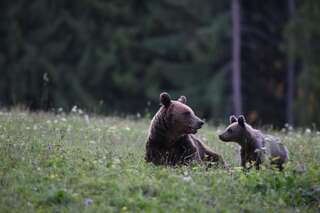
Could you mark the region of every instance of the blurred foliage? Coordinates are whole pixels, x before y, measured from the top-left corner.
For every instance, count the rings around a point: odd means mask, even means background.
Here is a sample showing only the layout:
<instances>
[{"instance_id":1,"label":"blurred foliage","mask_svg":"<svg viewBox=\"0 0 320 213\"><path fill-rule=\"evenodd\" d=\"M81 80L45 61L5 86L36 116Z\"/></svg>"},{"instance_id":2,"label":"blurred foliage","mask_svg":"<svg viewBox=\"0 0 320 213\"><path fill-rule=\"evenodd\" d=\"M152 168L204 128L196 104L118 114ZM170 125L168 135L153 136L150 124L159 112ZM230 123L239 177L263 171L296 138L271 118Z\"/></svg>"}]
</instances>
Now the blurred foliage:
<instances>
[{"instance_id":1,"label":"blurred foliage","mask_svg":"<svg viewBox=\"0 0 320 213\"><path fill-rule=\"evenodd\" d=\"M14 105L22 103L34 109L43 108L60 107L69 108L76 104L91 110L136 112L144 108L148 100L158 101L159 92L163 90L173 91L173 96L184 94L190 95L193 105L202 105L204 112L211 113L212 104L211 96L217 95L221 97L224 91L222 87L224 83L205 85L209 82L214 82L219 69L223 66L228 56L228 43L226 39L229 25L227 13L219 13L227 8L228 4L224 3L217 4L210 1L203 1L199 4L189 0L175 1L118 1L85 0L75 1L60 1L38 0L32 1L20 0L14 2L8 1L2 2L1 13L1 31L4 37L1 43L0 63L2 75L0 92L2 105ZM215 101L216 106L221 109L224 103L220 101ZM206 94L203 98L200 94ZM221 82L225 79L220 77Z\"/></svg>"},{"instance_id":2,"label":"blurred foliage","mask_svg":"<svg viewBox=\"0 0 320 213\"><path fill-rule=\"evenodd\" d=\"M190 104L200 116L211 118L215 121L226 118L232 112L230 82L231 38L230 1L157 0L111 0L107 1L99 0L36 0L32 1L22 0L13 1L5 0L0 3L0 89L0 106L9 106L22 104L33 109L48 109L62 107L67 110L74 105L99 113L129 113L144 112L147 107L154 111L158 103L158 96L161 91L168 91L175 98L182 94L187 96ZM299 13L296 20L288 20L287 2L273 0L262 4L254 1L241 1L242 11L242 86L244 111L248 116L250 122L272 123L279 126L285 122L286 66L286 51L283 47L286 40L286 31L295 30L298 46L297 56L303 68L296 76L299 80L297 111L299 124L320 123L319 104L319 77L317 56L319 31L317 24L319 18L319 2L310 0L302 2L298 5ZM305 117L306 106L308 113Z\"/></svg>"},{"instance_id":3,"label":"blurred foliage","mask_svg":"<svg viewBox=\"0 0 320 213\"><path fill-rule=\"evenodd\" d=\"M297 14L288 25L286 31L287 36L288 35L293 33L296 45L295 54L301 60L302 68L298 77L297 99L295 108L298 115L298 122L303 125L307 125L311 123L320 125L320 82L319 84L320 76L320 62L319 58L320 50L320 30L319 26L320 14L320 2L315 0L306 0L301 6Z\"/></svg>"}]
</instances>

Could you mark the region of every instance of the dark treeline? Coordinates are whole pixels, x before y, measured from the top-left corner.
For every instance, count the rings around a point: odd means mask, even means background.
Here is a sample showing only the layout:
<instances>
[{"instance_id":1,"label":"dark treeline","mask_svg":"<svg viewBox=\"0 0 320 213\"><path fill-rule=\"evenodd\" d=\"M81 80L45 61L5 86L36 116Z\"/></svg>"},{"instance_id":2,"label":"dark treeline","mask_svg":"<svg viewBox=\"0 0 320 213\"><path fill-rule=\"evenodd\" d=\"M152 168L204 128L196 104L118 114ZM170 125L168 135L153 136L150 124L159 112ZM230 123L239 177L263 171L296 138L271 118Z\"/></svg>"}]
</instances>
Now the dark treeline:
<instances>
[{"instance_id":1,"label":"dark treeline","mask_svg":"<svg viewBox=\"0 0 320 213\"><path fill-rule=\"evenodd\" d=\"M232 97L232 34L231 1L217 0L181 0L177 1L165 0L31 0L5 1L0 2L0 73L0 106L5 107L19 105L24 105L34 110L41 109L48 110L61 107L68 111L75 104L87 110L102 113L143 113L148 107L152 111L158 106L158 96L161 91L167 91L174 97L184 94L200 116L216 121L224 119L233 112ZM319 106L320 102L320 62L319 58L320 48L320 2L316 0L296 1L292 0L282 1L275 0L262 2L261 1L240 1L241 14L241 77L242 109L250 122L254 122L282 126L287 120L288 60L294 69L294 93L292 106L295 124L302 125L320 124ZM294 3L295 8L290 10L290 3Z\"/></svg>"}]
</instances>

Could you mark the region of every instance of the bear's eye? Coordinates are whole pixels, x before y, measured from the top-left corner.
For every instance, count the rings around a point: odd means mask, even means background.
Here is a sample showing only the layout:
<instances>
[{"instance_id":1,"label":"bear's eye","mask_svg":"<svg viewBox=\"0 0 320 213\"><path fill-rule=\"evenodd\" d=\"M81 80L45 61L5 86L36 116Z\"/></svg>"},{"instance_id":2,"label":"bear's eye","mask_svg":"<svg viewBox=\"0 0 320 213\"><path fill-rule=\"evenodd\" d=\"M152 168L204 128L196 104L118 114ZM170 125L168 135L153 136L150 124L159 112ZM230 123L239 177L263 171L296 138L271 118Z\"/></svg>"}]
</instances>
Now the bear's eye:
<instances>
[{"instance_id":1,"label":"bear's eye","mask_svg":"<svg viewBox=\"0 0 320 213\"><path fill-rule=\"evenodd\" d=\"M228 133L232 133L232 129L228 129L227 131Z\"/></svg>"},{"instance_id":2,"label":"bear's eye","mask_svg":"<svg viewBox=\"0 0 320 213\"><path fill-rule=\"evenodd\" d=\"M184 112L183 113L184 116L189 116L191 113L188 111Z\"/></svg>"}]
</instances>

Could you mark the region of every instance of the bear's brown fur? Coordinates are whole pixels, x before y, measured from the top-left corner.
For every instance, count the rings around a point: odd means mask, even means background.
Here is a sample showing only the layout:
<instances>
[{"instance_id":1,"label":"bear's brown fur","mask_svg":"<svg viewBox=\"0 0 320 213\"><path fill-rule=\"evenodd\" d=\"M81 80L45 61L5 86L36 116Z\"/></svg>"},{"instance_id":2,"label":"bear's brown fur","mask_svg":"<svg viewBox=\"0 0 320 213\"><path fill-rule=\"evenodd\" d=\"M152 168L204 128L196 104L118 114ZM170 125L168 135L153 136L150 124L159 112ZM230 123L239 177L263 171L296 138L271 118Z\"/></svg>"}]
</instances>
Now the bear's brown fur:
<instances>
[{"instance_id":1,"label":"bear's brown fur","mask_svg":"<svg viewBox=\"0 0 320 213\"><path fill-rule=\"evenodd\" d=\"M289 158L287 148L281 143L279 139L272 136L264 134L260 131L253 128L248 124L246 122L244 116L239 116L238 119L234 116L230 116L230 124L223 133L220 134L219 137L222 141L227 142L232 141L238 143L241 147L240 153L241 155L241 163L242 167L247 168L247 164L248 162L251 168L254 164L258 170L260 164L269 159L271 163L277 166L281 171L283 168L283 164L287 162Z\"/></svg>"},{"instance_id":2,"label":"bear's brown fur","mask_svg":"<svg viewBox=\"0 0 320 213\"><path fill-rule=\"evenodd\" d=\"M187 164L193 161L201 162L203 161L218 162L224 164L224 162L221 156L211 150L198 139L194 134L201 128L204 123L201 119L196 116L191 108L186 105L186 97L182 96L176 101L171 100L170 96L166 93L161 93L160 98L161 106L159 110L153 118L150 125L148 137L146 145L146 154L145 158L147 162L151 162L157 165L176 165Z\"/></svg>"}]
</instances>

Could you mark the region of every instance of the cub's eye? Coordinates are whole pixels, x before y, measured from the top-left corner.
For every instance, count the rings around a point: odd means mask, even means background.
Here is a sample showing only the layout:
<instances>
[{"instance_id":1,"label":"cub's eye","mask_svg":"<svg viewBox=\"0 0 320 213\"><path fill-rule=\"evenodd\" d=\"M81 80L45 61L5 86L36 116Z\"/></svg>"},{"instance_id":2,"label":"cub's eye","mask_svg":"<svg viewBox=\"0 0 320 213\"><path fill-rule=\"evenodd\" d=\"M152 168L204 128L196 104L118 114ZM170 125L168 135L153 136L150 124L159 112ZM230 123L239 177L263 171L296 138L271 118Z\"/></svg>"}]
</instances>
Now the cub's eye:
<instances>
[{"instance_id":1,"label":"cub's eye","mask_svg":"<svg viewBox=\"0 0 320 213\"><path fill-rule=\"evenodd\" d=\"M183 113L184 116L189 116L191 113L188 111L184 112Z\"/></svg>"},{"instance_id":2,"label":"cub's eye","mask_svg":"<svg viewBox=\"0 0 320 213\"><path fill-rule=\"evenodd\" d=\"M232 133L232 129L228 129L227 131L228 133Z\"/></svg>"}]
</instances>

